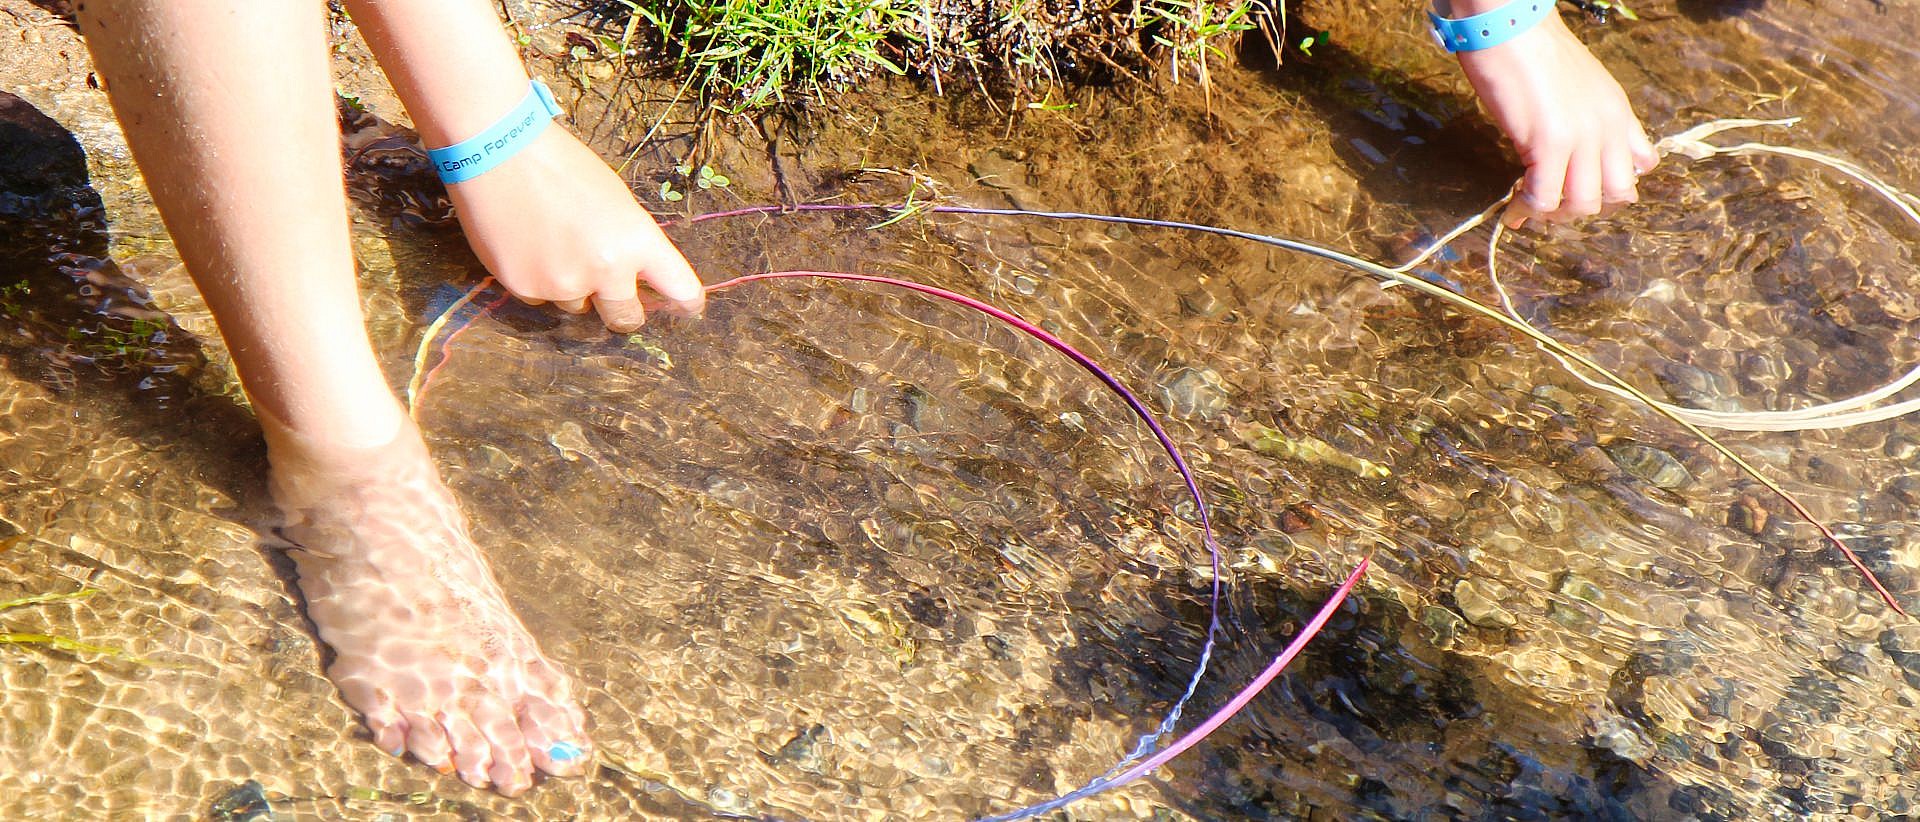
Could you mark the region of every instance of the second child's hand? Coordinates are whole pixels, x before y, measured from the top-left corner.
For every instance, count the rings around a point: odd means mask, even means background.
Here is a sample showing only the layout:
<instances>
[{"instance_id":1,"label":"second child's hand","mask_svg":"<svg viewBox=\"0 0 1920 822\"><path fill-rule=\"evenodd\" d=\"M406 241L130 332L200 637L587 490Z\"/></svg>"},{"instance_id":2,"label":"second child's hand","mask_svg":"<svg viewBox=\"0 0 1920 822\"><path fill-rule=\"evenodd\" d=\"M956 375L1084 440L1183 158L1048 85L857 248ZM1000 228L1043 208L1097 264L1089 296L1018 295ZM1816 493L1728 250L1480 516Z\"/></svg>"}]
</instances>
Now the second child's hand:
<instances>
[{"instance_id":1,"label":"second child's hand","mask_svg":"<svg viewBox=\"0 0 1920 822\"><path fill-rule=\"evenodd\" d=\"M1637 178L1654 167L1659 159L1621 86L1567 28L1558 15L1550 12L1540 24L1492 48L1458 53L1459 62L1495 124L1510 138L1526 167L1521 189L1502 220L1512 228L1534 217L1556 222L1594 215L1610 207L1637 202ZM1505 0L1454 0L1448 17L1465 17L1501 6Z\"/></svg>"}]
</instances>

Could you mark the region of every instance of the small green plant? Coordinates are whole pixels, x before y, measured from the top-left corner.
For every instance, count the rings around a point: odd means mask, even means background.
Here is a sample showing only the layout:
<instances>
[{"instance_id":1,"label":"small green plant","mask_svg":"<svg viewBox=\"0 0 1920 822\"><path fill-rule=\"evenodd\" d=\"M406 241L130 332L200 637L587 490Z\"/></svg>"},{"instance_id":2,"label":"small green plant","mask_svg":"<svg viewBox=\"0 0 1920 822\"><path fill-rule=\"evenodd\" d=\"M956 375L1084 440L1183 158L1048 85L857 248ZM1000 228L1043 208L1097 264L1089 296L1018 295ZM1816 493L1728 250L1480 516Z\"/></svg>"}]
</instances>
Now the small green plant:
<instances>
[{"instance_id":1,"label":"small green plant","mask_svg":"<svg viewBox=\"0 0 1920 822\"><path fill-rule=\"evenodd\" d=\"M710 166L704 165L699 167L695 182L697 188L704 190L716 187L724 188L730 186L730 178L715 172Z\"/></svg>"},{"instance_id":2,"label":"small green plant","mask_svg":"<svg viewBox=\"0 0 1920 822\"><path fill-rule=\"evenodd\" d=\"M1330 32L1322 30L1314 34L1301 38L1295 46L1304 56L1311 57L1313 47L1326 44L1330 39Z\"/></svg>"},{"instance_id":3,"label":"small green plant","mask_svg":"<svg viewBox=\"0 0 1920 822\"><path fill-rule=\"evenodd\" d=\"M23 306L22 298L31 295L31 288L29 283L25 281L19 281L0 288L0 312L10 316L17 316L22 312Z\"/></svg>"},{"instance_id":4,"label":"small green plant","mask_svg":"<svg viewBox=\"0 0 1920 822\"><path fill-rule=\"evenodd\" d=\"M627 337L628 344L638 349L653 359L661 368L669 370L673 368L673 361L670 353L641 334L635 333Z\"/></svg>"},{"instance_id":5,"label":"small green plant","mask_svg":"<svg viewBox=\"0 0 1920 822\"><path fill-rule=\"evenodd\" d=\"M67 338L82 354L97 359L118 359L134 365L144 360L155 345L164 342L167 325L159 321L135 318L125 329L104 323L90 331L71 326L67 330Z\"/></svg>"},{"instance_id":6,"label":"small green plant","mask_svg":"<svg viewBox=\"0 0 1920 822\"><path fill-rule=\"evenodd\" d=\"M813 97L879 70L902 76L906 70L885 53L891 49L889 38L913 39L914 5L908 0L619 0L635 17L647 21L664 41L669 58L703 90L713 107L730 114L765 107L796 93Z\"/></svg>"},{"instance_id":7,"label":"small green plant","mask_svg":"<svg viewBox=\"0 0 1920 822\"><path fill-rule=\"evenodd\" d=\"M1253 14L1256 5L1249 0L1243 0L1224 6L1212 0L1148 0L1140 5L1136 21L1143 30L1152 32L1153 42L1166 50L1171 55L1173 75L1176 83L1180 79L1182 63L1192 66L1195 76L1203 83L1207 82L1209 57L1227 58L1219 43L1223 38L1256 29Z\"/></svg>"},{"instance_id":8,"label":"small green plant","mask_svg":"<svg viewBox=\"0 0 1920 822\"><path fill-rule=\"evenodd\" d=\"M730 178L713 170L710 165L702 165L696 170L687 164L683 163L675 166L674 172L683 182L690 180L695 189L704 191L716 188L725 188L731 185ZM679 202L685 198L686 192L676 189L672 178L662 182L658 195L667 202Z\"/></svg>"},{"instance_id":9,"label":"small green plant","mask_svg":"<svg viewBox=\"0 0 1920 822\"><path fill-rule=\"evenodd\" d=\"M1168 55L1176 78L1191 73L1205 82L1210 60L1226 55L1226 45L1246 31L1260 30L1279 54L1278 31L1284 28L1284 10L1275 0L1134 0L1117 4L1067 4L1037 0L988 0L957 6L937 6L912 0L596 0L595 6L614 9L606 32L593 37L600 51L624 65L630 56L648 54L684 79L684 89L710 111L734 114L782 103L806 103L874 74L916 74L929 78L938 94L953 74L967 75L984 90L991 84L1013 92L1016 109L1059 111L1044 94L1083 75L1113 73L1136 80L1147 63ZM1024 102L1035 96L1043 98L1038 107Z\"/></svg>"}]
</instances>

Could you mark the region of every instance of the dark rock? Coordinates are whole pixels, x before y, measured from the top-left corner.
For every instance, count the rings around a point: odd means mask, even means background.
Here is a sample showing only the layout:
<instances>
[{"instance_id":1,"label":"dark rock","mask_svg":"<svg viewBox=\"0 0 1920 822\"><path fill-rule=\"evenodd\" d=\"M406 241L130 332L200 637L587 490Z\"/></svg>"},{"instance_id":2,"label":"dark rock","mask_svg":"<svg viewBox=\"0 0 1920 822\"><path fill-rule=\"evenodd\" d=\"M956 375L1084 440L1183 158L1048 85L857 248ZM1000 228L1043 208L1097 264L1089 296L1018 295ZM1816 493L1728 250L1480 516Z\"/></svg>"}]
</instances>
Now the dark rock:
<instances>
[{"instance_id":1,"label":"dark rock","mask_svg":"<svg viewBox=\"0 0 1920 822\"><path fill-rule=\"evenodd\" d=\"M1753 496L1743 495L1732 504L1728 511L1727 522L1729 526L1748 534L1757 536L1764 533L1770 521L1770 514Z\"/></svg>"},{"instance_id":2,"label":"dark rock","mask_svg":"<svg viewBox=\"0 0 1920 822\"><path fill-rule=\"evenodd\" d=\"M1920 507L1920 476L1910 475L1903 475L1892 479L1885 488L1888 493L1906 505Z\"/></svg>"},{"instance_id":3,"label":"dark rock","mask_svg":"<svg viewBox=\"0 0 1920 822\"><path fill-rule=\"evenodd\" d=\"M1685 486L1691 482L1691 475L1676 457L1665 451L1649 446L1631 443L1606 446L1606 453L1619 468L1626 473L1663 489L1673 489Z\"/></svg>"},{"instance_id":4,"label":"dark rock","mask_svg":"<svg viewBox=\"0 0 1920 822\"><path fill-rule=\"evenodd\" d=\"M1656 378L1671 397L1679 403L1690 407L1720 410L1731 410L1729 398L1735 392L1723 377L1688 364L1670 361L1659 364L1655 371Z\"/></svg>"},{"instance_id":5,"label":"dark rock","mask_svg":"<svg viewBox=\"0 0 1920 822\"><path fill-rule=\"evenodd\" d=\"M825 767L825 759L822 744L827 732L825 725L815 724L798 733L784 744L773 759L776 764L788 764L804 772L816 774L824 773Z\"/></svg>"},{"instance_id":6,"label":"dark rock","mask_svg":"<svg viewBox=\"0 0 1920 822\"><path fill-rule=\"evenodd\" d=\"M58 243L68 250L93 256L105 255L104 214L99 195L90 187L85 154L73 134L17 96L0 92L0 249L47 248L49 236L65 240Z\"/></svg>"},{"instance_id":7,"label":"dark rock","mask_svg":"<svg viewBox=\"0 0 1920 822\"><path fill-rule=\"evenodd\" d=\"M1903 463L1912 463L1920 454L1920 444L1905 436L1896 435L1888 438L1883 447L1883 453L1888 457Z\"/></svg>"},{"instance_id":8,"label":"dark rock","mask_svg":"<svg viewBox=\"0 0 1920 822\"><path fill-rule=\"evenodd\" d=\"M262 784L255 780L248 781L229 790L213 803L209 810L209 816L218 822L270 822L277 819Z\"/></svg>"},{"instance_id":9,"label":"dark rock","mask_svg":"<svg viewBox=\"0 0 1920 822\"><path fill-rule=\"evenodd\" d=\"M1227 307L1226 303L1210 290L1203 287L1197 287L1180 294L1179 301L1182 310L1190 316L1202 318L1212 318L1224 312Z\"/></svg>"}]
</instances>

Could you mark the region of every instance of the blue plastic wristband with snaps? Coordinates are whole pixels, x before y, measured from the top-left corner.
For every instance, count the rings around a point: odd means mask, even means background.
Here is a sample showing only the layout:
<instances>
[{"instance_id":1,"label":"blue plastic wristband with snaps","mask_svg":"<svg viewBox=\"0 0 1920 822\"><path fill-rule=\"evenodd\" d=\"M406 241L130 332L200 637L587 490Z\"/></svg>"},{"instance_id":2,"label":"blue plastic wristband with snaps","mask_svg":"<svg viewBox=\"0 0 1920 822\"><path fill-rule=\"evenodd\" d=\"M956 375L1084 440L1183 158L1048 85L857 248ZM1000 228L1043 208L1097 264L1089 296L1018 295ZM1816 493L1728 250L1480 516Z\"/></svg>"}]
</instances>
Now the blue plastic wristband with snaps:
<instances>
[{"instance_id":1,"label":"blue plastic wristband with snaps","mask_svg":"<svg viewBox=\"0 0 1920 822\"><path fill-rule=\"evenodd\" d=\"M1449 19L1429 10L1433 34L1446 50L1454 53L1487 49L1500 45L1535 26L1553 12L1556 0L1511 0L1503 6L1467 18Z\"/></svg>"},{"instance_id":2,"label":"blue plastic wristband with snaps","mask_svg":"<svg viewBox=\"0 0 1920 822\"><path fill-rule=\"evenodd\" d=\"M444 183L451 184L470 180L490 170L511 157L530 143L562 112L548 88L538 80L534 80L526 97L513 111L475 136L450 146L427 150L428 156Z\"/></svg>"}]
</instances>

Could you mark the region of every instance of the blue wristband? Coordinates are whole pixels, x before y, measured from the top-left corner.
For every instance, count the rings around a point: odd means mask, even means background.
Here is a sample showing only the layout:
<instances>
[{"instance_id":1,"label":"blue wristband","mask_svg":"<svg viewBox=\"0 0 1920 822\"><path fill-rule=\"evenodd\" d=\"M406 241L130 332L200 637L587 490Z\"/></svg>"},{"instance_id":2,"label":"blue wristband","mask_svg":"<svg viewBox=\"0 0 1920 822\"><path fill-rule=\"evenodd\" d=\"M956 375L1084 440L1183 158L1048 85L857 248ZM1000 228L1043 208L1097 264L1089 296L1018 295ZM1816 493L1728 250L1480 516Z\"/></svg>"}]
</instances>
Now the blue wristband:
<instances>
[{"instance_id":1,"label":"blue wristband","mask_svg":"<svg viewBox=\"0 0 1920 822\"><path fill-rule=\"evenodd\" d=\"M474 137L444 148L428 149L427 153L443 181L448 184L463 182L483 174L511 157L526 146L548 126L554 117L562 113L548 88L538 80L534 80L526 97L513 111Z\"/></svg>"},{"instance_id":2,"label":"blue wristband","mask_svg":"<svg viewBox=\"0 0 1920 822\"><path fill-rule=\"evenodd\" d=\"M1433 34L1446 50L1454 53L1487 49L1497 46L1537 25L1554 11L1556 0L1511 0L1505 5L1483 13L1460 19L1449 19L1429 10Z\"/></svg>"}]
</instances>

